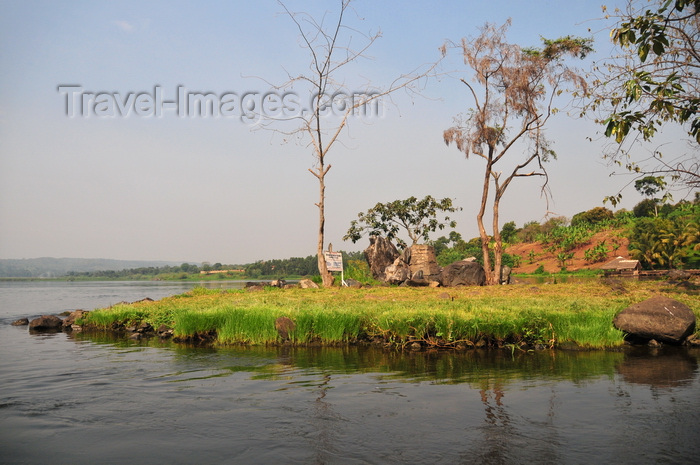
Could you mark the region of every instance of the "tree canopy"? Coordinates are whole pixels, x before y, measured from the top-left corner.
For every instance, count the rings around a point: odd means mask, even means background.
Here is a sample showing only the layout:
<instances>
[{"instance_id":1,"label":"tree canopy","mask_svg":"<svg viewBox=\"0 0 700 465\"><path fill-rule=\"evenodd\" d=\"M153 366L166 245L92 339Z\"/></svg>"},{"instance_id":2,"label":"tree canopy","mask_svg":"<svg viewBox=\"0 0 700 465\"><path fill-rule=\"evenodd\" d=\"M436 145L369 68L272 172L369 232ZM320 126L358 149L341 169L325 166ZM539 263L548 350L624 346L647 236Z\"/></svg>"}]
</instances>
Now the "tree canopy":
<instances>
[{"instance_id":1,"label":"tree canopy","mask_svg":"<svg viewBox=\"0 0 700 465\"><path fill-rule=\"evenodd\" d=\"M414 195L404 200L397 200L386 203L379 203L365 212L358 213L358 220L353 220L343 240L351 240L354 244L366 233L372 236L383 235L389 239L396 242L399 248L404 248L408 245L399 236L400 231L405 231L413 245L421 239L428 242L430 233L448 227L455 228L456 222L446 215L441 219L437 218L442 212L452 213L462 209L453 206L452 199L446 198L438 200L429 195L419 201Z\"/></svg>"},{"instance_id":2,"label":"tree canopy","mask_svg":"<svg viewBox=\"0 0 700 465\"><path fill-rule=\"evenodd\" d=\"M697 43L700 36L699 0L628 0L625 11L617 10L611 14L617 21L611 32L611 39L619 48L619 54L598 64L595 69L590 103L587 108L597 114L597 119L605 128L605 135L616 142L606 156L613 162L641 176L668 177L682 186L694 188L700 185L698 146L700 142L700 116L698 110L700 103L700 50ZM666 124L679 124L691 138L687 153L662 153L659 149L653 150L651 157L641 157L632 150L642 142L650 142ZM618 195L606 198L615 205L622 196Z\"/></svg>"}]
</instances>

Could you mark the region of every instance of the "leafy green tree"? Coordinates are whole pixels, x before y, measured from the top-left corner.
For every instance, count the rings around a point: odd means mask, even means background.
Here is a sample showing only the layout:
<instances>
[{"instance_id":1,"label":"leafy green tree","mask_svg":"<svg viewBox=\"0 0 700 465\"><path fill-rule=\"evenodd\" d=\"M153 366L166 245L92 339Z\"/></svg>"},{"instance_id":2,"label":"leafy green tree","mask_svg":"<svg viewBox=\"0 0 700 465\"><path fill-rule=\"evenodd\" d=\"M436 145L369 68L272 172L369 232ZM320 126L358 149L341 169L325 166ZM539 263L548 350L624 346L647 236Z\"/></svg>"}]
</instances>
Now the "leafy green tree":
<instances>
[{"instance_id":1,"label":"leafy green tree","mask_svg":"<svg viewBox=\"0 0 700 465\"><path fill-rule=\"evenodd\" d=\"M446 145L453 144L468 157L473 154L484 161L484 171L480 207L477 218L485 270L488 284L500 284L503 249L499 225L499 212L500 202L512 181L517 178L538 176L542 178L545 191L548 177L544 162L557 157L544 133L547 122L556 111L553 100L563 92L566 83L585 87L585 81L575 70L564 63L565 56L584 58L592 49L590 39L566 37L555 40L545 40L542 49L524 48L506 41L508 22L501 27L486 24L478 37L462 40L459 44L451 43L445 44L442 49L444 55L448 47L458 49L473 75L473 80L459 79L465 86L473 108L455 119L455 124L442 134ZM483 220L491 194L492 234L487 233ZM525 143L525 150L509 150L517 143ZM494 264L490 260L490 245L493 239ZM523 154L523 158L517 159L515 154Z\"/></svg>"},{"instance_id":2,"label":"leafy green tree","mask_svg":"<svg viewBox=\"0 0 700 465\"><path fill-rule=\"evenodd\" d=\"M617 10L611 14L617 21L611 32L612 41L620 47L620 54L597 65L591 93L591 103L587 108L599 115L598 121L605 126L605 135L613 139L617 145L606 156L613 162L643 176L668 177L691 188L700 185L699 163L697 153L700 136L700 116L698 110L700 103L700 49L698 45L700 0L627 0L625 11ZM685 156L674 154L674 161L665 161L659 151L654 152L652 165L633 159L630 149L638 139L650 142L664 123L675 123L684 128L692 139L691 152ZM619 194L605 198L615 204L622 198Z\"/></svg>"},{"instance_id":3,"label":"leafy green tree","mask_svg":"<svg viewBox=\"0 0 700 465\"><path fill-rule=\"evenodd\" d=\"M514 221L511 221L504 224L501 230L501 237L503 241L509 243L513 243L517 238L518 230Z\"/></svg>"},{"instance_id":4,"label":"leafy green tree","mask_svg":"<svg viewBox=\"0 0 700 465\"><path fill-rule=\"evenodd\" d=\"M595 208L582 212L578 213L571 218L571 226L576 226L582 224L596 225L614 219L614 213L610 210L604 207L595 207Z\"/></svg>"},{"instance_id":5,"label":"leafy green tree","mask_svg":"<svg viewBox=\"0 0 700 465\"><path fill-rule=\"evenodd\" d=\"M666 199L670 198L670 195L666 195L661 199L653 198L655 194L661 192L666 187L666 183L663 178L654 176L645 176L645 177L635 180L634 187L638 192L648 198L646 203L643 203L645 209L646 208L653 207L653 216L658 216L658 206L663 203ZM635 214L638 216L651 216L647 214L643 215L637 215L637 206L635 206Z\"/></svg>"},{"instance_id":6,"label":"leafy green tree","mask_svg":"<svg viewBox=\"0 0 700 465\"><path fill-rule=\"evenodd\" d=\"M541 225L541 233L545 235L551 234L555 230L566 227L569 222L567 218L563 216L555 216L557 217L552 217L548 219L545 223Z\"/></svg>"},{"instance_id":7,"label":"leafy green tree","mask_svg":"<svg viewBox=\"0 0 700 465\"><path fill-rule=\"evenodd\" d=\"M657 216L659 201L658 203L658 199L645 199L637 203L633 208L633 213L636 218L653 217Z\"/></svg>"},{"instance_id":8,"label":"leafy green tree","mask_svg":"<svg viewBox=\"0 0 700 465\"><path fill-rule=\"evenodd\" d=\"M518 233L518 239L522 242L528 243L535 242L539 234L541 234L541 224L537 221L533 220L528 222L524 224L523 228L520 229Z\"/></svg>"},{"instance_id":9,"label":"leafy green tree","mask_svg":"<svg viewBox=\"0 0 700 465\"><path fill-rule=\"evenodd\" d=\"M386 203L378 203L372 208L363 213L358 213L358 220L353 220L343 240L351 240L354 244L366 233L372 236L386 236L389 240L396 241L399 248L407 247L406 242L397 235L402 231L407 234L413 245L421 239L428 242L430 233L446 227L454 228L457 223L446 214L443 219L436 218L443 213L453 213L462 209L453 206L452 199L448 198L437 200L429 195L420 200L413 196L404 200L397 200Z\"/></svg>"}]
</instances>

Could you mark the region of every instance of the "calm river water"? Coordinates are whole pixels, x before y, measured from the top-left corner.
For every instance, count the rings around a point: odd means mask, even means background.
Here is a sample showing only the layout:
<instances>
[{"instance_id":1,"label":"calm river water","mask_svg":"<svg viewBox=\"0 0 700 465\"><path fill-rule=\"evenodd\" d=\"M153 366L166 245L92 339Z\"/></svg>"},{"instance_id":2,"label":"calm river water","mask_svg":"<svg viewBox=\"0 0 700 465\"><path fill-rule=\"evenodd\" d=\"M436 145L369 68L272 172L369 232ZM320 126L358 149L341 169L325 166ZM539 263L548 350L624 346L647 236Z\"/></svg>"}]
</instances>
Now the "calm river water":
<instances>
[{"instance_id":1,"label":"calm river water","mask_svg":"<svg viewBox=\"0 0 700 465\"><path fill-rule=\"evenodd\" d=\"M136 342L66 334L29 334L27 328L10 326L15 319L79 308L88 309L146 297L157 298L185 291L188 284L124 282L63 283L53 282L0 282L0 463L6 464L400 464L588 464L593 463L644 464L696 464L700 457L700 353L696 350L605 352L544 351L533 353L502 351L472 351L464 353L403 353L362 348L326 349L249 348L193 349L155 340Z\"/></svg>"}]
</instances>

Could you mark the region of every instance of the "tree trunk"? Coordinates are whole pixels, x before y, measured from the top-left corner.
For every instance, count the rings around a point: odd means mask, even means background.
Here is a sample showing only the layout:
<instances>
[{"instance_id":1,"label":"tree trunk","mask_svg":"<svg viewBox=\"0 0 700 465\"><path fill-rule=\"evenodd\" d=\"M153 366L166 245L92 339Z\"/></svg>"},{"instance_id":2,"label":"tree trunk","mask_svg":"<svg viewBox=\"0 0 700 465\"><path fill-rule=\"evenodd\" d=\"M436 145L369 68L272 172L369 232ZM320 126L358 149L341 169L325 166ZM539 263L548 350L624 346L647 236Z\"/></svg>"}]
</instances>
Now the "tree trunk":
<instances>
[{"instance_id":1,"label":"tree trunk","mask_svg":"<svg viewBox=\"0 0 700 465\"><path fill-rule=\"evenodd\" d=\"M331 287L334 281L334 278L328 270L324 254L325 228L325 175L328 169L324 169L322 161L319 167L319 172L317 176L319 180L320 195L319 202L317 205L319 209L319 224L317 250L318 267L322 282L324 287Z\"/></svg>"},{"instance_id":2,"label":"tree trunk","mask_svg":"<svg viewBox=\"0 0 700 465\"><path fill-rule=\"evenodd\" d=\"M488 284L501 284L502 262L502 241L499 228L499 207L501 194L497 188L493 205L493 226L494 248L494 270L491 279L494 280Z\"/></svg>"},{"instance_id":3,"label":"tree trunk","mask_svg":"<svg viewBox=\"0 0 700 465\"><path fill-rule=\"evenodd\" d=\"M484 268L486 276L486 282L489 284L493 284L493 272L491 268L489 253L489 236L487 235L483 220L486 208L488 198L492 166L492 159L493 149L489 146L489 155L486 166L480 209L477 215L477 222L481 240Z\"/></svg>"}]
</instances>

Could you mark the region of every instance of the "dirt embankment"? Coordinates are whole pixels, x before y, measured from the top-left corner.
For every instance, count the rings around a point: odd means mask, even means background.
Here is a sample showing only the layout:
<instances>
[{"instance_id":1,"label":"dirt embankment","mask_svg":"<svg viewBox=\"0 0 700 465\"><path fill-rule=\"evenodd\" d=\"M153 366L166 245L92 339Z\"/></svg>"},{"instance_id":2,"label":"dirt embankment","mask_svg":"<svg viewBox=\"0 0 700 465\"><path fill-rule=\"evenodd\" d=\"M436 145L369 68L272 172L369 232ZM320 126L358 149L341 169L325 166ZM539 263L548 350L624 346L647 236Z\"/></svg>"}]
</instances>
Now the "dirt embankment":
<instances>
[{"instance_id":1,"label":"dirt embankment","mask_svg":"<svg viewBox=\"0 0 700 465\"><path fill-rule=\"evenodd\" d=\"M629 257L629 240L621 235L619 231L604 231L594 234L590 241L570 251L574 253L573 258L567 260L565 265L567 270L572 271L584 269L596 269L614 258L618 256ZM512 270L517 273L532 273L541 265L546 272L560 272L561 264L557 257L559 251L547 251L547 245L537 243L521 243L510 246L505 250L508 254L520 256L520 266ZM609 251L606 258L594 263L586 260L584 255L586 251L604 242Z\"/></svg>"}]
</instances>

